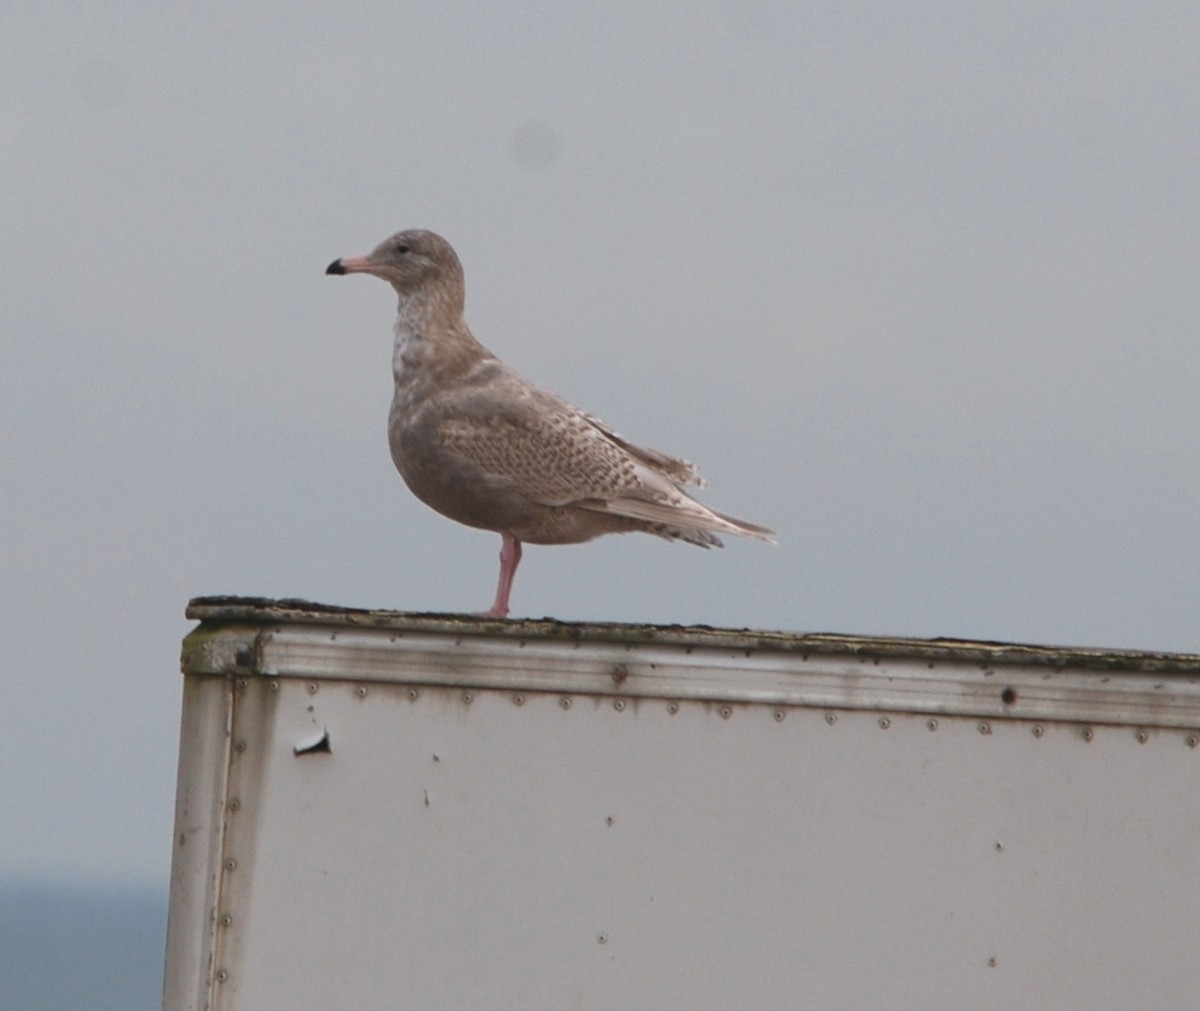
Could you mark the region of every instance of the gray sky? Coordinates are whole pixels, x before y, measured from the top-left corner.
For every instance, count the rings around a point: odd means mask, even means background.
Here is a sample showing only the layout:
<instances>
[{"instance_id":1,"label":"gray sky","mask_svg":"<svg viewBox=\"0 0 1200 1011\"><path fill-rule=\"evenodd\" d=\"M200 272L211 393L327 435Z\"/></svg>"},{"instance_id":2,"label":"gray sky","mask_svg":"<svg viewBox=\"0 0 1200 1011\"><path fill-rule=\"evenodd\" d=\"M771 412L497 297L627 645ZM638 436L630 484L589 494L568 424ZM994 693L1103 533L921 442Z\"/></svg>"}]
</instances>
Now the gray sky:
<instances>
[{"instance_id":1,"label":"gray sky","mask_svg":"<svg viewBox=\"0 0 1200 1011\"><path fill-rule=\"evenodd\" d=\"M778 547L739 542L713 553L639 536L528 551L514 590L514 614L1198 650L1200 354L1200 6L1143 3L804 5L780 2L566 6L279 3L176 6L118 1L91 6L9 3L0 14L0 165L2 169L0 408L5 731L0 736L0 873L164 881L169 860L185 602L193 594L246 593L415 610L482 610L492 599L500 538L443 520L409 497L385 447L393 293L374 279L323 277L324 265L405 227L432 227L452 240L467 267L469 318L478 338L516 367L642 442L698 461L709 480L705 501L780 531Z\"/></svg>"}]
</instances>

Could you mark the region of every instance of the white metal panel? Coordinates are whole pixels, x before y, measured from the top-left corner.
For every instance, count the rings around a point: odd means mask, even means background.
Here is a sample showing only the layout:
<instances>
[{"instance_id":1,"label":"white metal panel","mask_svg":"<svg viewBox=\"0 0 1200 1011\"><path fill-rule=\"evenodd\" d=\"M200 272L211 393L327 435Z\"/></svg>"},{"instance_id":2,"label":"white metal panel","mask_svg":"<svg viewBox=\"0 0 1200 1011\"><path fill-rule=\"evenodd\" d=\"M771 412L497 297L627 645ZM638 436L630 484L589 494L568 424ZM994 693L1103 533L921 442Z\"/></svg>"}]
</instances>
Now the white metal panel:
<instances>
[{"instance_id":1,"label":"white metal panel","mask_svg":"<svg viewBox=\"0 0 1200 1011\"><path fill-rule=\"evenodd\" d=\"M975 720L878 715L738 705L628 701L546 694L436 689L386 685L249 679L239 692L229 798L238 801L224 840L218 959L220 1008L578 1008L1179 1006L1196 982L1195 931L1200 892L1195 867L1197 754L1178 731L1154 731L1140 744L1133 731L1050 725L1036 738L1031 725L1006 720L982 734ZM327 730L331 751L295 755Z\"/></svg>"},{"instance_id":2,"label":"white metal panel","mask_svg":"<svg viewBox=\"0 0 1200 1011\"><path fill-rule=\"evenodd\" d=\"M172 900L168 982L167 1011L198 1007L184 996L212 987L215 1009L442 1008L1017 1007L1188 1006L1197 984L1195 944L1200 888L1193 852L1200 831L1195 658L1128 659L1098 655L1056 670L1044 655L1017 649L985 664L974 649L812 653L731 645L718 633L688 641L623 643L612 637L469 636L398 619L375 629L271 613L269 622L204 625L184 649L187 681L207 688L186 694L180 795L212 790L225 817L205 816L208 844L177 852L174 878L190 883L191 898ZM212 698L216 689L233 705L228 739ZM197 884L212 881L213 906L202 908ZM215 950L212 964L184 949ZM998 698L1015 684L1015 703Z\"/></svg>"}]
</instances>

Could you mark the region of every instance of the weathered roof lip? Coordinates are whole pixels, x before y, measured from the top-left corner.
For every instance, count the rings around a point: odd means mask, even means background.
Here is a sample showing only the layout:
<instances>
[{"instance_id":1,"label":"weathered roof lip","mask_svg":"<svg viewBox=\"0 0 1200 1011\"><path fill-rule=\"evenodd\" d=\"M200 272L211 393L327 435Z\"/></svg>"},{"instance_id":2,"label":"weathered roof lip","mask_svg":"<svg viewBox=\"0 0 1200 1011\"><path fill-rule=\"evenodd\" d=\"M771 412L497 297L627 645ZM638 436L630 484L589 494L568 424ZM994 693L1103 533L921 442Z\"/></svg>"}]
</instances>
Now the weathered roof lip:
<instances>
[{"instance_id":1,"label":"weathered roof lip","mask_svg":"<svg viewBox=\"0 0 1200 1011\"><path fill-rule=\"evenodd\" d=\"M427 613L345 607L292 598L277 599L231 596L202 596L190 600L185 616L209 625L296 623L410 632L532 639L594 641L770 651L814 655L854 655L866 659L904 657L944 663L965 663L1001 666L1020 665L1065 669L1111 670L1131 673L1200 675L1200 654L1101 648L1036 645L951 638L921 638L721 628L703 625L647 624L565 621L548 618L499 620L463 614Z\"/></svg>"}]
</instances>

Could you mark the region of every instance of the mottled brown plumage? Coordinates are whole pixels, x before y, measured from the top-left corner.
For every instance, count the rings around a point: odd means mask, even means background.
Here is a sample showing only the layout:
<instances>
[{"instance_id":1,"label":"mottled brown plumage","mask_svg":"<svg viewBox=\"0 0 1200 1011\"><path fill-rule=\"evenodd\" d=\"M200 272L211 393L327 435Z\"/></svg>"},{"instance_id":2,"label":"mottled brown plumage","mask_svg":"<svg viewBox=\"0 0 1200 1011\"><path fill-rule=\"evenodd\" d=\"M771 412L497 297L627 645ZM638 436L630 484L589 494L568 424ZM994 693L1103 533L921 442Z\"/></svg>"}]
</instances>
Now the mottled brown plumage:
<instances>
[{"instance_id":1,"label":"mottled brown plumage","mask_svg":"<svg viewBox=\"0 0 1200 1011\"><path fill-rule=\"evenodd\" d=\"M682 486L703 484L693 464L630 444L602 422L524 379L476 341L464 321L465 283L460 261L449 243L432 232L411 229L392 236L367 256L342 258L329 265L326 274L369 273L390 283L400 297L393 360L395 393L388 421L392 459L413 495L438 512L464 524L500 533L503 539L500 580L490 616L505 617L513 577L521 556L521 543L562 544L583 542L606 533L642 531L707 547L720 545L718 531L772 541L773 531L708 509L684 491Z\"/></svg>"}]
</instances>

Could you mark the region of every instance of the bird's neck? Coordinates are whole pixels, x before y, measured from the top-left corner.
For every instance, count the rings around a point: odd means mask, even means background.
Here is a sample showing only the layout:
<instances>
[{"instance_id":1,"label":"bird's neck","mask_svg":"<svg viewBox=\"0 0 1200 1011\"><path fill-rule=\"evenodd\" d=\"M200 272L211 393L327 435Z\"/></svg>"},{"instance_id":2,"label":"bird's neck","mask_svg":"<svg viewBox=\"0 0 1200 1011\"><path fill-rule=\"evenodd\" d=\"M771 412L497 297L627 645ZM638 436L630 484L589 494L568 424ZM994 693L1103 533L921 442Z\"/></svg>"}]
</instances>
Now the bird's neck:
<instances>
[{"instance_id":1,"label":"bird's neck","mask_svg":"<svg viewBox=\"0 0 1200 1011\"><path fill-rule=\"evenodd\" d=\"M423 386L428 383L437 384L465 373L490 354L476 341L459 312L432 312L429 304L416 304L415 300L401 299L396 323L393 356L393 371L397 389Z\"/></svg>"}]
</instances>

